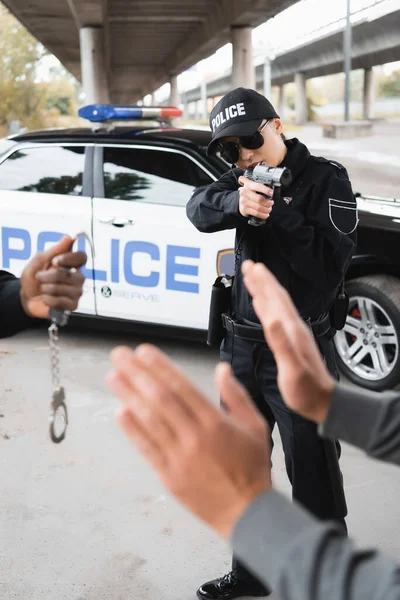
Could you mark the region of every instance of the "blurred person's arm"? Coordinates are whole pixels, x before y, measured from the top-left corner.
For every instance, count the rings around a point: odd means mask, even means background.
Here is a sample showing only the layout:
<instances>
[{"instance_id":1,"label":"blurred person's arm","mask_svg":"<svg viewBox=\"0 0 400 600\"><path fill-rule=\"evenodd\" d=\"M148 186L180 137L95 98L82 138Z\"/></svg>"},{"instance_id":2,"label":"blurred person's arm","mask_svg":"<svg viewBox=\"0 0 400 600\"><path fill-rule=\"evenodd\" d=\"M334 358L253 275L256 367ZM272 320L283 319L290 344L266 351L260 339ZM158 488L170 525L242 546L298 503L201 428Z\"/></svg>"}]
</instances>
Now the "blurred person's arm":
<instances>
[{"instance_id":1,"label":"blurred person's arm","mask_svg":"<svg viewBox=\"0 0 400 600\"><path fill-rule=\"evenodd\" d=\"M57 244L47 251L36 254L24 269L20 279L5 271L0 271L0 338L9 337L40 322L39 320L48 318L50 308L72 311L76 309L83 290L84 278L79 269L85 264L87 258L85 253L71 251L75 240L67 236Z\"/></svg>"},{"instance_id":2,"label":"blurred person's arm","mask_svg":"<svg viewBox=\"0 0 400 600\"><path fill-rule=\"evenodd\" d=\"M328 372L310 330L298 314L290 297L264 265L248 261L243 267L245 283L252 297L255 310L264 328L265 337L274 355L278 368L278 384L285 402L289 408L307 418L320 424L319 431L322 436L347 442L363 450L371 457L400 465L400 392L375 393L370 391L347 387L337 383Z\"/></svg>"},{"instance_id":3,"label":"blurred person's arm","mask_svg":"<svg viewBox=\"0 0 400 600\"><path fill-rule=\"evenodd\" d=\"M276 592L280 600L399 600L400 596L400 569L399 562L373 548L365 549L358 549L353 542L345 537L339 526L333 523L321 523L296 504L292 504L285 496L273 490L257 497L241 517L236 525L232 538L233 551L248 567L253 573Z\"/></svg>"},{"instance_id":4,"label":"blurred person's arm","mask_svg":"<svg viewBox=\"0 0 400 600\"><path fill-rule=\"evenodd\" d=\"M32 317L27 315L22 306L21 297L21 287L20 280L10 273L5 271L0 271L0 338L8 337L15 334L36 324L37 320Z\"/></svg>"},{"instance_id":5,"label":"blurred person's arm","mask_svg":"<svg viewBox=\"0 0 400 600\"><path fill-rule=\"evenodd\" d=\"M358 388L351 388L340 384L335 387L332 395L327 417L319 426L319 432L322 436L334 439L339 439L363 450L372 458L400 465L400 391L391 391L380 393Z\"/></svg>"}]
</instances>

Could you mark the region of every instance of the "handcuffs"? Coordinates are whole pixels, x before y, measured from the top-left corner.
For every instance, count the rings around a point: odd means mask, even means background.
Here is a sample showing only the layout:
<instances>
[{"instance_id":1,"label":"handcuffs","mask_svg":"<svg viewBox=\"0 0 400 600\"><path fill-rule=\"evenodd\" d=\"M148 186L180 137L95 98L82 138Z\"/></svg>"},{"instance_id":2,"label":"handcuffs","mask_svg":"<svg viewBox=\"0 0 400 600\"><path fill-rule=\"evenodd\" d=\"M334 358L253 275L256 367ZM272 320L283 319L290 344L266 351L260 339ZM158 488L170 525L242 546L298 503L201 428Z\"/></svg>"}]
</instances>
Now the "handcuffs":
<instances>
[{"instance_id":1,"label":"handcuffs","mask_svg":"<svg viewBox=\"0 0 400 600\"><path fill-rule=\"evenodd\" d=\"M55 443L62 442L66 434L68 423L68 413L66 403L66 396L64 387L60 383L60 350L58 344L59 336L58 338L59 327L64 327L68 322L70 311L66 311L50 308L49 315L52 322L48 329L50 350L51 350L51 370L53 390L52 398L49 417L50 428L49 428L51 440ZM92 242L90 238L86 232L80 232L75 236L75 240L82 238L87 240L91 250L92 260L94 260L94 250ZM76 269L65 269L72 273L76 272Z\"/></svg>"}]
</instances>

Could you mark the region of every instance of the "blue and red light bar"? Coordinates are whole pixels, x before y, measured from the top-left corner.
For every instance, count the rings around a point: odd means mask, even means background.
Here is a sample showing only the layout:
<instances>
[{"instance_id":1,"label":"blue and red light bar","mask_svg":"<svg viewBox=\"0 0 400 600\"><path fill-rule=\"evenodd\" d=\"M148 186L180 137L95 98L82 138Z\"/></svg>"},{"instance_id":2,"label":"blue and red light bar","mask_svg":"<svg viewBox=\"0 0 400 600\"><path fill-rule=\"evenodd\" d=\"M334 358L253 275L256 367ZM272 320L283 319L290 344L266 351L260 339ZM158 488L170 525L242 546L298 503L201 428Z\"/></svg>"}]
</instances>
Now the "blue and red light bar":
<instances>
[{"instance_id":1,"label":"blue and red light bar","mask_svg":"<svg viewBox=\"0 0 400 600\"><path fill-rule=\"evenodd\" d=\"M179 117L182 116L182 110L176 107L149 107L121 105L92 104L80 108L78 112L79 116L92 122L101 122L115 120L148 120L155 119L159 120Z\"/></svg>"}]
</instances>

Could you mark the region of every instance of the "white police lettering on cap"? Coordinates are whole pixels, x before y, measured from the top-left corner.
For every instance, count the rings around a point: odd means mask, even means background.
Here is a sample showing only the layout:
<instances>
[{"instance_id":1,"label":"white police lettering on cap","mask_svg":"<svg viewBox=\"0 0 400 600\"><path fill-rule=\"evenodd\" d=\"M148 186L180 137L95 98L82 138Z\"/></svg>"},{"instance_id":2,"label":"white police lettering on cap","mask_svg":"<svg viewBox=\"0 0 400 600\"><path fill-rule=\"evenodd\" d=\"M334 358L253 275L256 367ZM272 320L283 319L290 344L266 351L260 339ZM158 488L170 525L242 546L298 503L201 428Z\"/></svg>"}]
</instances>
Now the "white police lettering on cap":
<instances>
[{"instance_id":1,"label":"white police lettering on cap","mask_svg":"<svg viewBox=\"0 0 400 600\"><path fill-rule=\"evenodd\" d=\"M227 121L238 116L246 115L246 111L243 103L237 103L239 104L232 105L226 108L222 111L216 115L216 117L212 120L211 124L213 132L221 125Z\"/></svg>"}]
</instances>

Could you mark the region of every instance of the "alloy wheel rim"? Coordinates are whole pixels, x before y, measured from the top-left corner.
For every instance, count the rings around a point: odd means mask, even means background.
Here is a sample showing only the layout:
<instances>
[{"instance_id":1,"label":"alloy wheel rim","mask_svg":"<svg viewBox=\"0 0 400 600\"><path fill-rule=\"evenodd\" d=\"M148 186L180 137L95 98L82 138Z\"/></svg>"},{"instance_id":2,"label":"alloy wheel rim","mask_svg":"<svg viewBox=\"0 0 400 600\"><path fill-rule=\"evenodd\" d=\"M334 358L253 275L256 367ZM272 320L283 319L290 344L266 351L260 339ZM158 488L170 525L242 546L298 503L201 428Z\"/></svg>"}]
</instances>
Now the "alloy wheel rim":
<instances>
[{"instance_id":1,"label":"alloy wheel rim","mask_svg":"<svg viewBox=\"0 0 400 600\"><path fill-rule=\"evenodd\" d=\"M397 362L399 351L399 339L394 325L388 314L378 303L371 299L363 296L355 296L350 299L348 315L344 329L336 333L335 340L335 346L342 361L354 374L363 379L370 381L379 381L389 376Z\"/></svg>"}]
</instances>

